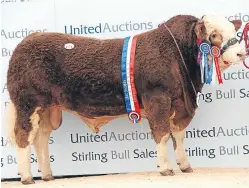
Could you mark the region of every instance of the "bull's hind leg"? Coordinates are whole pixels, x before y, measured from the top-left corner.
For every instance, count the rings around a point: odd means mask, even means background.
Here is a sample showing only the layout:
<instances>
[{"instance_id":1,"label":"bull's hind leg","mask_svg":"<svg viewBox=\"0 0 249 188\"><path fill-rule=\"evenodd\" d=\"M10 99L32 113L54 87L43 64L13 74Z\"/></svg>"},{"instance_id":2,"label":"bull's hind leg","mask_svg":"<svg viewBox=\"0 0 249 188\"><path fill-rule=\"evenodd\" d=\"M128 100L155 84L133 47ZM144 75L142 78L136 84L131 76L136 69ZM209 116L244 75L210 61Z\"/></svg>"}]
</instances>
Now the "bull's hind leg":
<instances>
[{"instance_id":1,"label":"bull's hind leg","mask_svg":"<svg viewBox=\"0 0 249 188\"><path fill-rule=\"evenodd\" d=\"M15 139L17 150L17 155L18 173L20 174L21 178L21 182L24 184L32 184L34 183L33 178L31 172L30 156L31 154L31 145L32 145L38 129L39 127L39 116L38 112L40 108L35 108L37 109L33 110L30 108L26 108L25 110L20 108L17 112L17 116L14 131Z\"/></svg>"},{"instance_id":2,"label":"bull's hind leg","mask_svg":"<svg viewBox=\"0 0 249 188\"><path fill-rule=\"evenodd\" d=\"M169 158L167 153L166 146L170 136L170 125L169 120L170 116L171 100L166 94L162 94L160 91L157 95L157 93L153 93L148 95L143 96L143 103L146 115L147 118L152 132L153 137L157 145L156 147L157 149L157 156L158 164L160 168L160 174L166 176L170 176L174 175L174 172L170 164Z\"/></svg>"},{"instance_id":3,"label":"bull's hind leg","mask_svg":"<svg viewBox=\"0 0 249 188\"><path fill-rule=\"evenodd\" d=\"M193 172L193 171L188 160L187 153L186 155L184 144L184 140L186 129L185 129L186 127L192 119L193 118L186 117L185 119L175 125L173 120L170 121L171 127L172 128L173 128L171 135L173 142L174 149L175 153L176 161L179 166L179 167L182 172L189 173ZM178 132L177 129L180 129Z\"/></svg>"},{"instance_id":4,"label":"bull's hind leg","mask_svg":"<svg viewBox=\"0 0 249 188\"><path fill-rule=\"evenodd\" d=\"M18 169L18 173L21 177L21 182L26 185L27 184L31 184L35 183L32 176L31 171L30 157L31 151L31 146L29 145L24 148L22 148L18 146L17 149L17 159Z\"/></svg>"},{"instance_id":5,"label":"bull's hind leg","mask_svg":"<svg viewBox=\"0 0 249 188\"><path fill-rule=\"evenodd\" d=\"M50 119L50 116L49 109L46 109L40 116L39 128L35 139L34 141L34 145L38 162L38 171L40 171L42 175L42 179L45 181L47 181L54 180L54 176L53 178L52 173L50 166L49 147L49 143L50 135L52 131L52 126L49 119Z\"/></svg>"}]
</instances>

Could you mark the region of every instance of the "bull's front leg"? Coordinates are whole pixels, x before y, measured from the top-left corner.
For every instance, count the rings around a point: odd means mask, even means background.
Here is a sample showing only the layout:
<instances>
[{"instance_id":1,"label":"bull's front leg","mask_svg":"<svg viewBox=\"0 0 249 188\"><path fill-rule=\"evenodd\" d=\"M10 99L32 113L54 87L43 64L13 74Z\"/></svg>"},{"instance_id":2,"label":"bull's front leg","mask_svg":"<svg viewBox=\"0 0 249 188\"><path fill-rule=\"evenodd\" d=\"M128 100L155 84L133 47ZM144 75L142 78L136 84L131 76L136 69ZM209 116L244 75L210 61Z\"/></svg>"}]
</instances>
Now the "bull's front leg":
<instances>
[{"instance_id":1,"label":"bull's front leg","mask_svg":"<svg viewBox=\"0 0 249 188\"><path fill-rule=\"evenodd\" d=\"M193 171L190 164L188 160L188 157L185 151L184 140L186 131L186 127L188 126L192 119L192 117L187 117L183 118L179 121L170 120L171 134L172 139L175 153L176 161L179 166L180 170L185 173L189 173L193 172Z\"/></svg>"},{"instance_id":2,"label":"bull's front leg","mask_svg":"<svg viewBox=\"0 0 249 188\"><path fill-rule=\"evenodd\" d=\"M160 168L160 174L164 176L173 176L174 172L170 164L169 158L167 153L166 146L170 136L170 122L169 122L171 103L171 98L166 94L162 94L162 92L155 92L144 95L142 98L142 100L144 108L150 127L153 137L156 143L157 155L158 164Z\"/></svg>"}]
</instances>

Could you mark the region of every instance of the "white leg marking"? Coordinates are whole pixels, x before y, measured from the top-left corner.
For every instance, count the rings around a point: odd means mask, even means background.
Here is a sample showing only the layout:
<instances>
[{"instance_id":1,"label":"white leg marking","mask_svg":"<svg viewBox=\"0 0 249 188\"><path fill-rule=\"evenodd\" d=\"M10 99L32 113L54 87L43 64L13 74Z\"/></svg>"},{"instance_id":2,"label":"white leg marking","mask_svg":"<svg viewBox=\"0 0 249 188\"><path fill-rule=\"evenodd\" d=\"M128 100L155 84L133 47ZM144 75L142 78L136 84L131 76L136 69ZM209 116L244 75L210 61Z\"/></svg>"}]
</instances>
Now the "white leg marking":
<instances>
[{"instance_id":1,"label":"white leg marking","mask_svg":"<svg viewBox=\"0 0 249 188\"><path fill-rule=\"evenodd\" d=\"M32 180L31 167L30 160L31 150L31 146L29 145L25 148L21 148L17 147L17 159L18 167L18 171L21 176L21 181L24 182L26 181L30 183L30 181L34 181Z\"/></svg>"},{"instance_id":2,"label":"white leg marking","mask_svg":"<svg viewBox=\"0 0 249 188\"><path fill-rule=\"evenodd\" d=\"M39 128L39 124L40 118L39 114L36 112L38 111L42 108L38 107L37 107L34 112L30 117L30 122L32 125L32 129L29 134L28 140L31 146L32 143L33 145L34 139L36 136L37 132Z\"/></svg>"},{"instance_id":3,"label":"white leg marking","mask_svg":"<svg viewBox=\"0 0 249 188\"><path fill-rule=\"evenodd\" d=\"M37 107L34 112L30 117L30 122L32 126L32 130L29 133L28 142L29 140L29 145L25 148L21 148L17 146L17 153L18 169L19 173L21 176L21 181L25 184L27 184L34 183L31 172L30 156L31 154L31 146L37 133L37 131L39 127L39 114L36 112L41 108Z\"/></svg>"},{"instance_id":4,"label":"white leg marking","mask_svg":"<svg viewBox=\"0 0 249 188\"><path fill-rule=\"evenodd\" d=\"M36 137L34 143L34 145L37 157L38 163L38 169L41 171L43 180L53 180L52 173L50 166L49 147L49 143L50 135L52 131L52 127L49 120L49 111L47 110L42 114L41 118L37 136Z\"/></svg>"},{"instance_id":5,"label":"white leg marking","mask_svg":"<svg viewBox=\"0 0 249 188\"><path fill-rule=\"evenodd\" d=\"M36 138L34 144L37 157L38 163L38 169L41 171L42 175L42 179L46 179L52 176L52 172L50 166L50 161L48 144L50 136L50 132L44 132L41 130L40 129Z\"/></svg>"},{"instance_id":6,"label":"white leg marking","mask_svg":"<svg viewBox=\"0 0 249 188\"><path fill-rule=\"evenodd\" d=\"M8 129L8 139L13 146L16 145L15 136L14 130L17 116L17 112L15 107L12 101L11 100L7 106L6 111L6 117L5 115L7 121Z\"/></svg>"},{"instance_id":7,"label":"white leg marking","mask_svg":"<svg viewBox=\"0 0 249 188\"><path fill-rule=\"evenodd\" d=\"M173 173L172 168L171 168L169 159L166 147L166 145L169 139L170 135L170 133L169 133L162 137L162 138L159 144L158 143L156 147L157 149L157 155L158 165L160 166L160 170L161 174L166 175L173 175Z\"/></svg>"},{"instance_id":8,"label":"white leg marking","mask_svg":"<svg viewBox=\"0 0 249 188\"><path fill-rule=\"evenodd\" d=\"M172 136L174 137L176 147L175 150L176 162L178 163L181 170L184 170L190 167L190 164L188 160L186 152L185 153L184 143L185 129L179 132L172 132Z\"/></svg>"}]
</instances>

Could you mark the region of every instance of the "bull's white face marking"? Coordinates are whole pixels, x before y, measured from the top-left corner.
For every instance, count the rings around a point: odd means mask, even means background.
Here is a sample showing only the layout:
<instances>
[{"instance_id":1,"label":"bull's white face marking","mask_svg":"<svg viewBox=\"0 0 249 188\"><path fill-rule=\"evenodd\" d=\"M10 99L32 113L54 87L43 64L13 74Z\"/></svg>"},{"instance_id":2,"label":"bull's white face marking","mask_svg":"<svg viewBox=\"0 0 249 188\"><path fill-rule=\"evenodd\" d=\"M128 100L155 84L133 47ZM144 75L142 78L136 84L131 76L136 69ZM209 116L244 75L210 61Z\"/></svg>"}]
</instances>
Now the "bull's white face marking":
<instances>
[{"instance_id":1,"label":"bull's white face marking","mask_svg":"<svg viewBox=\"0 0 249 188\"><path fill-rule=\"evenodd\" d=\"M207 40L209 40L210 35L215 31L221 34L223 42L221 47L223 47L228 41L228 40L236 37L236 32L234 24L229 21L223 17L216 16L210 15L208 15L203 17L204 22L207 32ZM230 64L238 62L243 61L246 55L246 51L245 47L237 42L237 43L231 46L225 51L221 57L224 60L222 61L226 61Z\"/></svg>"},{"instance_id":2,"label":"bull's white face marking","mask_svg":"<svg viewBox=\"0 0 249 188\"><path fill-rule=\"evenodd\" d=\"M169 133L163 137L162 138L160 143L156 145L157 152L157 156L158 164L160 167L160 172L163 172L167 170L172 170L172 168L171 168L169 159L166 147L166 145L169 139L170 135L170 133Z\"/></svg>"},{"instance_id":3,"label":"bull's white face marking","mask_svg":"<svg viewBox=\"0 0 249 188\"><path fill-rule=\"evenodd\" d=\"M73 49L74 48L74 44L70 43L68 43L64 45L64 48L67 49Z\"/></svg>"}]
</instances>

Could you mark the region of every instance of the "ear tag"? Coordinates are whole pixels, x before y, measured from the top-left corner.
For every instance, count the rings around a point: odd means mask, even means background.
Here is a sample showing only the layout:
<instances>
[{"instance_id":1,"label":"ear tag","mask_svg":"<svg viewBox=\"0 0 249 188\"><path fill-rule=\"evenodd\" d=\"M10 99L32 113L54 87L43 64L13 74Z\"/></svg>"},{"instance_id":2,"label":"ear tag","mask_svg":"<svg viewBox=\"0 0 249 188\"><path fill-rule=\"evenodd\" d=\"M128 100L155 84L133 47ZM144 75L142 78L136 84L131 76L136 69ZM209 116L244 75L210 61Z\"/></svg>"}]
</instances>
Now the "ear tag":
<instances>
[{"instance_id":1,"label":"ear tag","mask_svg":"<svg viewBox=\"0 0 249 188\"><path fill-rule=\"evenodd\" d=\"M74 44L70 43L68 43L64 45L64 48L67 49L73 49L74 48Z\"/></svg>"}]
</instances>

